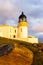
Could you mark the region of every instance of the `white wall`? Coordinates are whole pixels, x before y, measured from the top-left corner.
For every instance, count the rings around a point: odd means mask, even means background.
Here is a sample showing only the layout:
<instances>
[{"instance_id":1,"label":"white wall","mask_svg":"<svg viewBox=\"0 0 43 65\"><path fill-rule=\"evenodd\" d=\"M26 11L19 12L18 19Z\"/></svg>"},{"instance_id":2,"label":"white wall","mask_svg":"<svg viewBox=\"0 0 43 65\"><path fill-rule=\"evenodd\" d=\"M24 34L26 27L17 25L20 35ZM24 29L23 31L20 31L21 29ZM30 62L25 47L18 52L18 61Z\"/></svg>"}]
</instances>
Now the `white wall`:
<instances>
[{"instance_id":1,"label":"white wall","mask_svg":"<svg viewBox=\"0 0 43 65\"><path fill-rule=\"evenodd\" d=\"M15 34L16 38L17 36L17 28L16 28L9 26L0 26L0 36L9 38L13 38ZM16 34L15 32L16 29Z\"/></svg>"},{"instance_id":2,"label":"white wall","mask_svg":"<svg viewBox=\"0 0 43 65\"><path fill-rule=\"evenodd\" d=\"M21 38L27 38L28 36L28 27L26 26L20 26L18 29L18 37Z\"/></svg>"},{"instance_id":3,"label":"white wall","mask_svg":"<svg viewBox=\"0 0 43 65\"><path fill-rule=\"evenodd\" d=\"M5 27L6 26L1 26L0 29L0 34L1 32L0 36L5 37L10 37L10 30L7 26Z\"/></svg>"}]
</instances>

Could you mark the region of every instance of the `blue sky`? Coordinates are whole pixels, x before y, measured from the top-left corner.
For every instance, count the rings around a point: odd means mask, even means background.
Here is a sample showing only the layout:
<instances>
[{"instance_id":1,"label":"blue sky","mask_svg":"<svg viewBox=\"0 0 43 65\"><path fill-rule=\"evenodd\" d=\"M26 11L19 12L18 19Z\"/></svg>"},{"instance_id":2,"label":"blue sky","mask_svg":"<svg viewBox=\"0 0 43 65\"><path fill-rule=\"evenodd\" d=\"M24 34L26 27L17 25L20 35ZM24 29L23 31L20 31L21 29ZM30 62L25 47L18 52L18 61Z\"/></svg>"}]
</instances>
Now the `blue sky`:
<instances>
[{"instance_id":1,"label":"blue sky","mask_svg":"<svg viewBox=\"0 0 43 65\"><path fill-rule=\"evenodd\" d=\"M38 33L43 32L43 0L0 0L0 24L6 23L10 25L16 26L18 22L18 18L22 11L23 11L26 16L27 16L27 20L29 24L29 34L34 34Z\"/></svg>"}]
</instances>

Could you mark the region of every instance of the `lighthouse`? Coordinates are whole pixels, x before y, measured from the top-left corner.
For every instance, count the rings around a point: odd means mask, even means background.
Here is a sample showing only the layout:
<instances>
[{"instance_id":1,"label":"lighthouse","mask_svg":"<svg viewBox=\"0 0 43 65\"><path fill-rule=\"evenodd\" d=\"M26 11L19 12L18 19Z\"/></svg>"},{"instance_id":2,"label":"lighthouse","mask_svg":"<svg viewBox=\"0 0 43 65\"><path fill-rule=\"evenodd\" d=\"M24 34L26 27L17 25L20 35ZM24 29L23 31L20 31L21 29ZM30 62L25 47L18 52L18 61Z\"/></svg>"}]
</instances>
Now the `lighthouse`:
<instances>
[{"instance_id":1,"label":"lighthouse","mask_svg":"<svg viewBox=\"0 0 43 65\"><path fill-rule=\"evenodd\" d=\"M28 27L27 18L24 14L23 11L19 17L18 26L17 25L18 29L18 38L27 38L28 36Z\"/></svg>"},{"instance_id":2,"label":"lighthouse","mask_svg":"<svg viewBox=\"0 0 43 65\"><path fill-rule=\"evenodd\" d=\"M5 40L3 38L5 38L9 40L11 40L11 39L15 41L15 40L24 41L30 43L34 44L32 43L38 43L38 38L33 37L35 36L29 35L28 34L28 24L26 15L22 12L20 16L19 15L18 25L16 26L10 26L5 24L1 25L0 26L0 37L3 37L0 39ZM5 41L5 42L6 42L7 41Z\"/></svg>"}]
</instances>

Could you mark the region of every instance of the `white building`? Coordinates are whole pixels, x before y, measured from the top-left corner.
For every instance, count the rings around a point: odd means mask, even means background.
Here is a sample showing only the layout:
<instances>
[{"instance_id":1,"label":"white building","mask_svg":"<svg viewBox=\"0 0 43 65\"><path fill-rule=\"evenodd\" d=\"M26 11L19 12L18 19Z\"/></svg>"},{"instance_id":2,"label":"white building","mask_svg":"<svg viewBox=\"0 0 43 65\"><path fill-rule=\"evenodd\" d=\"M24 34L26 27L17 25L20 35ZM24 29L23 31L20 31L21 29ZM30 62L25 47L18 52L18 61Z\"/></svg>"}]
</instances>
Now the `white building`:
<instances>
[{"instance_id":1,"label":"white building","mask_svg":"<svg viewBox=\"0 0 43 65\"><path fill-rule=\"evenodd\" d=\"M23 11L22 13L19 17L19 19L17 27L15 27L4 24L0 26L0 36L3 37L10 38L14 38L25 41L32 43L38 43L38 39L32 36L29 36L28 38L28 24L26 16L23 14Z\"/></svg>"}]
</instances>

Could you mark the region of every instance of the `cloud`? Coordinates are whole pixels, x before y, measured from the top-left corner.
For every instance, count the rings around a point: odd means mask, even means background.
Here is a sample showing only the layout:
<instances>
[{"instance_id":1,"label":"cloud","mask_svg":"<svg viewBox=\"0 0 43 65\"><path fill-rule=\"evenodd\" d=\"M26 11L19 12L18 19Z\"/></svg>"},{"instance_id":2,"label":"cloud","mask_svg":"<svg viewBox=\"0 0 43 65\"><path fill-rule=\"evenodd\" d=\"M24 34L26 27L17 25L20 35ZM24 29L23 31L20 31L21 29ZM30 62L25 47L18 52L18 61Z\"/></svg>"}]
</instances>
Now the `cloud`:
<instances>
[{"instance_id":1,"label":"cloud","mask_svg":"<svg viewBox=\"0 0 43 65\"><path fill-rule=\"evenodd\" d=\"M38 19L40 18L34 19L35 18L30 18L29 26L30 30L31 30L35 32L42 32L43 30L43 18Z\"/></svg>"},{"instance_id":2,"label":"cloud","mask_svg":"<svg viewBox=\"0 0 43 65\"><path fill-rule=\"evenodd\" d=\"M17 26L17 24L14 20L10 19L6 21L6 24L12 26Z\"/></svg>"},{"instance_id":3,"label":"cloud","mask_svg":"<svg viewBox=\"0 0 43 65\"><path fill-rule=\"evenodd\" d=\"M35 32L38 32L43 31L43 24L42 26L43 22L43 0L25 0L27 1L23 0L22 1L20 0L18 1L16 0L15 4L17 5L20 11L22 11L23 10L27 17L29 24L29 30L32 30L31 32L32 32L32 34ZM40 26L40 30L39 28ZM33 33L32 31L34 31ZM21 2L22 2L22 3L21 4Z\"/></svg>"},{"instance_id":4,"label":"cloud","mask_svg":"<svg viewBox=\"0 0 43 65\"><path fill-rule=\"evenodd\" d=\"M34 8L29 15L33 18L43 18L43 8L42 10L43 6L38 6Z\"/></svg>"},{"instance_id":5,"label":"cloud","mask_svg":"<svg viewBox=\"0 0 43 65\"><path fill-rule=\"evenodd\" d=\"M5 20L12 19L16 21L16 20L18 16L19 10L18 12L18 8L15 3L14 5L10 0L5 0L7 1L3 0L1 1L0 2L0 23L5 23L7 21Z\"/></svg>"},{"instance_id":6,"label":"cloud","mask_svg":"<svg viewBox=\"0 0 43 65\"><path fill-rule=\"evenodd\" d=\"M43 32L43 25L38 24L34 26L33 25L32 30L39 32Z\"/></svg>"},{"instance_id":7,"label":"cloud","mask_svg":"<svg viewBox=\"0 0 43 65\"><path fill-rule=\"evenodd\" d=\"M18 18L22 11L24 11L24 13L27 17L28 20L27 20L29 24L29 30L37 31L40 32L38 31L43 31L43 24L42 26L43 22L43 0L0 0L0 25L2 23L6 23L11 24L9 23L13 24L14 23L9 22L10 19L10 21L14 20L12 21L18 23L16 22L18 22ZM34 32L31 31L33 35ZM15 26L16 24L14 22ZM40 30L39 28L40 26Z\"/></svg>"}]
</instances>

